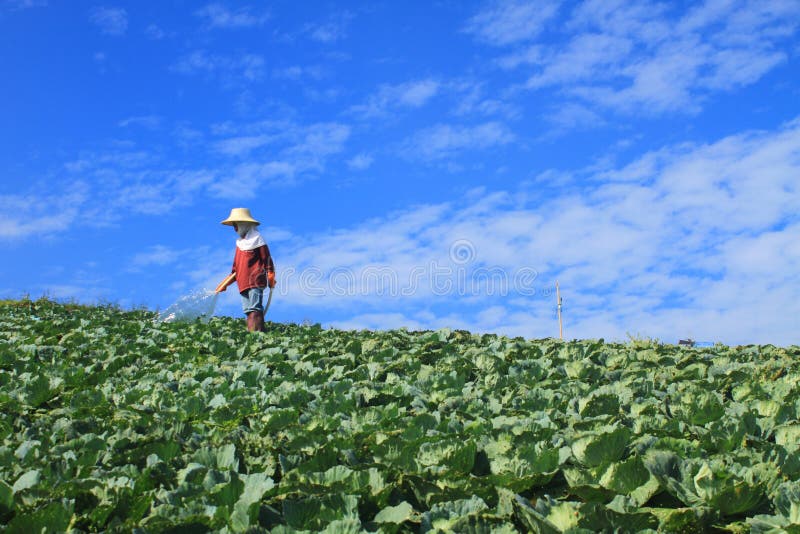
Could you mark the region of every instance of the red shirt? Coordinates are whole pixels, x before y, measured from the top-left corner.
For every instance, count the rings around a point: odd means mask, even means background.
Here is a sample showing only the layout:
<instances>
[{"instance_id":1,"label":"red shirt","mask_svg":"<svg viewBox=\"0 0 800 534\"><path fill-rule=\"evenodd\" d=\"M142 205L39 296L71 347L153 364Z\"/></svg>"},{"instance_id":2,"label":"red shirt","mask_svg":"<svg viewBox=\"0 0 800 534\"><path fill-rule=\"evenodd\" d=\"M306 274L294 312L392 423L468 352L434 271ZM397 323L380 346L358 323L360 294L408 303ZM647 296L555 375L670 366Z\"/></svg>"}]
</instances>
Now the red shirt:
<instances>
[{"instance_id":1,"label":"red shirt","mask_svg":"<svg viewBox=\"0 0 800 534\"><path fill-rule=\"evenodd\" d=\"M236 272L236 279L240 293L254 287L262 288L267 287L267 272L274 272L274 265L267 244L252 250L244 251L236 247L235 255L233 261L232 272Z\"/></svg>"}]
</instances>

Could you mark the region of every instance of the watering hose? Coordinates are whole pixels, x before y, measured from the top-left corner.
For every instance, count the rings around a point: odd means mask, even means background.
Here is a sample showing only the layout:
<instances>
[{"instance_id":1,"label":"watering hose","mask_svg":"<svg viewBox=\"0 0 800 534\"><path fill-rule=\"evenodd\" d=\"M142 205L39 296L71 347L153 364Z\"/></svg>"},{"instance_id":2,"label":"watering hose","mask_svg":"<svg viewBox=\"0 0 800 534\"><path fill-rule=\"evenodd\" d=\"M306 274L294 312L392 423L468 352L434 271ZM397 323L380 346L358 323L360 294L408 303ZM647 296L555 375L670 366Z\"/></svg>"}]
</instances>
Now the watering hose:
<instances>
[{"instance_id":1,"label":"watering hose","mask_svg":"<svg viewBox=\"0 0 800 534\"><path fill-rule=\"evenodd\" d=\"M273 292L273 288L271 286L269 289L269 295L265 306L264 307L263 313L265 316L270 306Z\"/></svg>"}]
</instances>

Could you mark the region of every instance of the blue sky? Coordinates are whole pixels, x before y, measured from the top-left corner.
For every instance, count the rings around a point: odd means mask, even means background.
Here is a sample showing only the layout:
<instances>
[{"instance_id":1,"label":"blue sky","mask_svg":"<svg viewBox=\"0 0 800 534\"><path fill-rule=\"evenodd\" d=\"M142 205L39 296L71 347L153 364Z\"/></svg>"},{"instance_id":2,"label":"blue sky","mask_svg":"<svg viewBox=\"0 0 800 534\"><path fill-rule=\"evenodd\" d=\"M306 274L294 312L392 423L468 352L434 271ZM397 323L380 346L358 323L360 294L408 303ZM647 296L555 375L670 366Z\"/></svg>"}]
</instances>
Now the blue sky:
<instances>
[{"instance_id":1,"label":"blue sky","mask_svg":"<svg viewBox=\"0 0 800 534\"><path fill-rule=\"evenodd\" d=\"M557 279L563 292L565 337L623 339L630 333L674 342L684 337L730 343L797 344L800 323L800 2L796 0L657 2L646 1L366 3L290 2L61 2L42 0L1 0L0 5L0 249L0 296L16 298L25 294L162 309L191 290L214 286L229 270L236 235L219 223L233 207L248 206L259 220L276 262L279 284L268 318L349 328L458 328L531 337L558 335L553 288ZM217 313L241 315L237 294L230 290L219 303Z\"/></svg>"}]
</instances>

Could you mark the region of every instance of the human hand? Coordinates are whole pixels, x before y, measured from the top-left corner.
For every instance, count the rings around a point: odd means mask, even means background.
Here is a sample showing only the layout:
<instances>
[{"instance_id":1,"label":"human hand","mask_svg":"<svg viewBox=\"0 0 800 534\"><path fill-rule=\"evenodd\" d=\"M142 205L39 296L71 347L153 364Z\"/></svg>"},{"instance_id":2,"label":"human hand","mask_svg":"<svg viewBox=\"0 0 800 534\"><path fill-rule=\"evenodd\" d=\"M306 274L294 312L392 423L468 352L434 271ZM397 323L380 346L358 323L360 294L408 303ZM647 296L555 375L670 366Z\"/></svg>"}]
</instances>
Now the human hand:
<instances>
[{"instance_id":1,"label":"human hand","mask_svg":"<svg viewBox=\"0 0 800 534\"><path fill-rule=\"evenodd\" d=\"M232 273L227 277L216 287L215 292L218 293L226 291L227 287L235 281L236 277L236 273Z\"/></svg>"}]
</instances>

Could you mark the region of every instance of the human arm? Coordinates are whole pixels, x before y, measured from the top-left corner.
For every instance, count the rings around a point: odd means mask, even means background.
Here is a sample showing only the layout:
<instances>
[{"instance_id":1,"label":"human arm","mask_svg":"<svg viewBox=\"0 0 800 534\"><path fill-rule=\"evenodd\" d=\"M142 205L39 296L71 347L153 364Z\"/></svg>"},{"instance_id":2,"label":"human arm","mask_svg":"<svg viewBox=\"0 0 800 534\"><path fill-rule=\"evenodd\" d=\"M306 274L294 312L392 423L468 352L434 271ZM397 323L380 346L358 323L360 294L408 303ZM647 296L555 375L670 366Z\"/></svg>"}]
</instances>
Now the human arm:
<instances>
[{"instance_id":1,"label":"human arm","mask_svg":"<svg viewBox=\"0 0 800 534\"><path fill-rule=\"evenodd\" d=\"M225 278L216 288L215 292L219 293L226 291L227 287L231 285L236 279L236 274L237 273L233 272Z\"/></svg>"},{"instance_id":2,"label":"human arm","mask_svg":"<svg viewBox=\"0 0 800 534\"><path fill-rule=\"evenodd\" d=\"M266 272L268 285L270 288L274 288L276 284L275 275L275 269L274 264L268 247L265 243L259 250L261 260Z\"/></svg>"},{"instance_id":3,"label":"human arm","mask_svg":"<svg viewBox=\"0 0 800 534\"><path fill-rule=\"evenodd\" d=\"M234 260L232 264L231 273L216 287L215 292L218 293L226 291L227 287L231 285L235 281L237 277L236 268L236 254L238 254L238 249L234 256Z\"/></svg>"}]
</instances>

